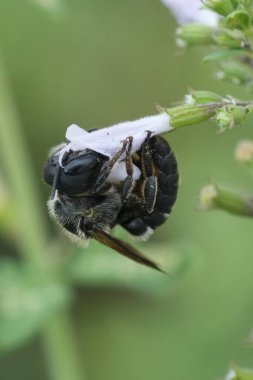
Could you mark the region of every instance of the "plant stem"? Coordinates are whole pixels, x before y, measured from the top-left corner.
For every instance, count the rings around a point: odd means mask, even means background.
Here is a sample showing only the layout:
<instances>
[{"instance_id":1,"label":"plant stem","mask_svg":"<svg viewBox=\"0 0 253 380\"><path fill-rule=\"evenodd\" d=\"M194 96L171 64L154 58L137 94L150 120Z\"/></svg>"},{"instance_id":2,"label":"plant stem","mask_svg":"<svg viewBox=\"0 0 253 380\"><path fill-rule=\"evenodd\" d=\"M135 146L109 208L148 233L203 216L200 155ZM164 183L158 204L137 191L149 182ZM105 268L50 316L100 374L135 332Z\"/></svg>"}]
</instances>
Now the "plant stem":
<instances>
[{"instance_id":1,"label":"plant stem","mask_svg":"<svg viewBox=\"0 0 253 380\"><path fill-rule=\"evenodd\" d=\"M50 255L48 251L48 234L41 206L42 202L39 198L33 173L29 151L24 140L22 132L21 125L11 93L10 88L3 65L0 61L0 148L1 162L8 179L10 186L12 199L15 211L15 220L20 252L22 256L27 262L32 264L35 270L40 274L44 274L46 279L51 276ZM83 380L76 351L74 335L72 329L72 322L68 314L66 313L52 318L48 325L44 327L43 336L45 344L46 354L49 364L50 375L52 380Z\"/></svg>"},{"instance_id":2,"label":"plant stem","mask_svg":"<svg viewBox=\"0 0 253 380\"><path fill-rule=\"evenodd\" d=\"M75 335L71 322L69 324L70 318L66 313L51 321L44 332L44 336L47 359L52 379L57 380L84 380L84 376L82 373L80 359L74 335Z\"/></svg>"},{"instance_id":3,"label":"plant stem","mask_svg":"<svg viewBox=\"0 0 253 380\"><path fill-rule=\"evenodd\" d=\"M31 162L21 130L20 125L19 118L11 97L8 84L3 67L0 62L0 147L1 161L10 185L12 200L13 205L14 203L16 229L20 246L22 256L35 265L40 266L45 263L46 258L47 234L46 227L41 208L41 203L39 199L35 181L33 179Z\"/></svg>"}]
</instances>

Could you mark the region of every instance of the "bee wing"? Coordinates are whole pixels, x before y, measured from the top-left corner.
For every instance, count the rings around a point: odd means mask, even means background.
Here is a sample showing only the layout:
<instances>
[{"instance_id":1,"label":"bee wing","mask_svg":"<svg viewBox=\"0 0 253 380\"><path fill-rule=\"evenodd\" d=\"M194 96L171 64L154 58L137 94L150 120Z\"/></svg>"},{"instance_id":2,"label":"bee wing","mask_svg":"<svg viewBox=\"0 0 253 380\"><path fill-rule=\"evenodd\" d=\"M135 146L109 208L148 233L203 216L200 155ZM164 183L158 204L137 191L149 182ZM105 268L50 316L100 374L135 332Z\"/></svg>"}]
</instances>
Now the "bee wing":
<instances>
[{"instance_id":1,"label":"bee wing","mask_svg":"<svg viewBox=\"0 0 253 380\"><path fill-rule=\"evenodd\" d=\"M93 238L118 252L119 253L141 264L157 270L161 272L165 273L158 265L151 260L146 257L132 246L119 239L116 238L105 232L101 230L94 230L92 236Z\"/></svg>"}]
</instances>

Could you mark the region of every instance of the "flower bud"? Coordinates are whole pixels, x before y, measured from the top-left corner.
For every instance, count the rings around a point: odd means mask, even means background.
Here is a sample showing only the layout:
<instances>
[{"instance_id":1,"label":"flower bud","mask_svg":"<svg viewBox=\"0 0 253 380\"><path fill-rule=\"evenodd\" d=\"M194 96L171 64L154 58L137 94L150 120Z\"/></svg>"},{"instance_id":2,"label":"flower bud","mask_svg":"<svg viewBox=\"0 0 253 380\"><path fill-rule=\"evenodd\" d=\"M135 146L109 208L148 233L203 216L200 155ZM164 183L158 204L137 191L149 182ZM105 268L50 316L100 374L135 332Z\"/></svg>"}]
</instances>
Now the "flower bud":
<instances>
[{"instance_id":1,"label":"flower bud","mask_svg":"<svg viewBox=\"0 0 253 380\"><path fill-rule=\"evenodd\" d=\"M223 100L221 96L217 94L210 91L201 91L189 90L189 95L188 93L185 97L185 103L188 104L194 105L199 104L206 104L216 102L222 102Z\"/></svg>"},{"instance_id":2,"label":"flower bud","mask_svg":"<svg viewBox=\"0 0 253 380\"><path fill-rule=\"evenodd\" d=\"M166 109L165 110L171 118L170 121L172 128L176 128L190 125L199 123L207 120L214 116L216 112L216 108L213 104L201 105L203 104L198 105L182 104L182 105Z\"/></svg>"},{"instance_id":3,"label":"flower bud","mask_svg":"<svg viewBox=\"0 0 253 380\"><path fill-rule=\"evenodd\" d=\"M237 161L246 164L253 164L253 141L248 140L244 140L239 142L235 150L235 157Z\"/></svg>"},{"instance_id":4,"label":"flower bud","mask_svg":"<svg viewBox=\"0 0 253 380\"><path fill-rule=\"evenodd\" d=\"M201 210L207 210L215 208L215 204L214 200L218 194L215 185L211 184L204 186L201 190L199 197L199 205Z\"/></svg>"},{"instance_id":5,"label":"flower bud","mask_svg":"<svg viewBox=\"0 0 253 380\"><path fill-rule=\"evenodd\" d=\"M225 131L227 129L232 129L234 126L234 119L232 115L228 112L227 113L226 107L222 107L222 109L219 109L217 112L216 118L216 122L221 132Z\"/></svg>"},{"instance_id":6,"label":"flower bud","mask_svg":"<svg viewBox=\"0 0 253 380\"><path fill-rule=\"evenodd\" d=\"M243 216L253 217L253 195L244 193L240 191L231 188L227 188L220 185L214 184L210 184L202 188L199 199L200 207L202 210L217 209L221 209L230 213Z\"/></svg>"},{"instance_id":7,"label":"flower bud","mask_svg":"<svg viewBox=\"0 0 253 380\"><path fill-rule=\"evenodd\" d=\"M230 104L231 105L226 105L218 109L216 113L216 122L220 129L220 133L227 129L230 129L241 124L245 119L246 117L252 110L253 109L248 106L241 106Z\"/></svg>"},{"instance_id":8,"label":"flower bud","mask_svg":"<svg viewBox=\"0 0 253 380\"><path fill-rule=\"evenodd\" d=\"M204 25L196 24L185 24L184 26L180 27L176 30L176 41L178 46L180 47L184 47L194 45L204 45L213 44L213 28Z\"/></svg>"}]
</instances>

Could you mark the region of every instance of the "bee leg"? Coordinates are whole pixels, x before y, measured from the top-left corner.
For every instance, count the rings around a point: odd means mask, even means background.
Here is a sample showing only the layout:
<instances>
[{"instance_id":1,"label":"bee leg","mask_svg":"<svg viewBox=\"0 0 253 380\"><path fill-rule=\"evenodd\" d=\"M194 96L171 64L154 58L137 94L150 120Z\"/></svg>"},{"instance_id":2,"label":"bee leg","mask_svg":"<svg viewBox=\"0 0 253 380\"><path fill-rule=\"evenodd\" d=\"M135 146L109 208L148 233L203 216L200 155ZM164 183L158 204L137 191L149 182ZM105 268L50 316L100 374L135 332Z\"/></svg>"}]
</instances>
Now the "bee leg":
<instances>
[{"instance_id":1,"label":"bee leg","mask_svg":"<svg viewBox=\"0 0 253 380\"><path fill-rule=\"evenodd\" d=\"M109 175L112 169L115 164L119 159L124 152L128 143L128 140L124 140L123 143L122 147L111 159L107 165L103 168L98 176L98 177L92 190L92 193L96 193L100 191L105 186L105 182Z\"/></svg>"},{"instance_id":2,"label":"bee leg","mask_svg":"<svg viewBox=\"0 0 253 380\"><path fill-rule=\"evenodd\" d=\"M153 213L157 195L157 186L158 188L157 181L157 177L155 176L149 176L144 180L142 189L145 202L145 207L148 213Z\"/></svg>"},{"instance_id":3,"label":"bee leg","mask_svg":"<svg viewBox=\"0 0 253 380\"><path fill-rule=\"evenodd\" d=\"M155 167L149 145L150 138L152 133L151 131L147 131L147 135L143 143L141 150L141 162L143 179L142 188L142 194L144 199L147 212L149 213L153 212L156 200L158 187L157 178L155 174Z\"/></svg>"},{"instance_id":4,"label":"bee leg","mask_svg":"<svg viewBox=\"0 0 253 380\"><path fill-rule=\"evenodd\" d=\"M128 199L132 193L133 190L135 186L135 181L133 178L133 163L131 155L133 138L132 136L129 136L127 140L128 140L128 147L126 153L126 160L125 158L127 176L123 183L121 193L122 202L125 203Z\"/></svg>"}]
</instances>

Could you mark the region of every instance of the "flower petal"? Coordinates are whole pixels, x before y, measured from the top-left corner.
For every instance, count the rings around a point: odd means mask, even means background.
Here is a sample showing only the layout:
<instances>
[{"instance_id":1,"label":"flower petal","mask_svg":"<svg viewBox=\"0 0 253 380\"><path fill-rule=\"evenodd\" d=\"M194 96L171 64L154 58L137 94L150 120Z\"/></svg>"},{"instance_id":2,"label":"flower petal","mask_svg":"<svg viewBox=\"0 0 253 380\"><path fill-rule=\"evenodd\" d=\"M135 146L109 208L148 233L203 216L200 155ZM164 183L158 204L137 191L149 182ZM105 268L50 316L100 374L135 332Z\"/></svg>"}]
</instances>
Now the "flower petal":
<instances>
[{"instance_id":1,"label":"flower petal","mask_svg":"<svg viewBox=\"0 0 253 380\"><path fill-rule=\"evenodd\" d=\"M69 143L58 153L62 160L64 153L70 150L75 151L83 150L88 148L112 158L122 146L122 142L130 136L133 136L133 144L132 151L135 152L140 148L147 135L147 131L149 130L153 131L153 135L157 135L165 133L172 129L170 122L170 116L166 113L160 113L162 114L140 118L139 120L123 122L106 128L99 129L90 133L87 132L75 125L72 125L67 129L66 136Z\"/></svg>"},{"instance_id":2,"label":"flower petal","mask_svg":"<svg viewBox=\"0 0 253 380\"><path fill-rule=\"evenodd\" d=\"M217 26L219 18L217 14L206 9L200 9L204 6L200 0L161 0L165 6L167 6L171 11L179 24L191 23L194 22L213 27Z\"/></svg>"}]
</instances>

